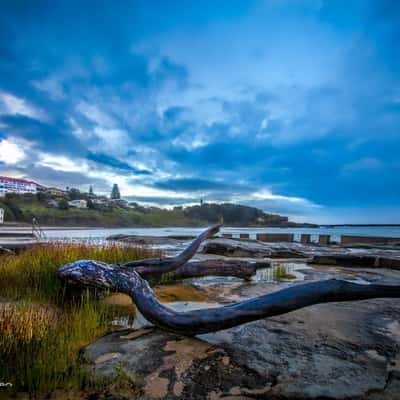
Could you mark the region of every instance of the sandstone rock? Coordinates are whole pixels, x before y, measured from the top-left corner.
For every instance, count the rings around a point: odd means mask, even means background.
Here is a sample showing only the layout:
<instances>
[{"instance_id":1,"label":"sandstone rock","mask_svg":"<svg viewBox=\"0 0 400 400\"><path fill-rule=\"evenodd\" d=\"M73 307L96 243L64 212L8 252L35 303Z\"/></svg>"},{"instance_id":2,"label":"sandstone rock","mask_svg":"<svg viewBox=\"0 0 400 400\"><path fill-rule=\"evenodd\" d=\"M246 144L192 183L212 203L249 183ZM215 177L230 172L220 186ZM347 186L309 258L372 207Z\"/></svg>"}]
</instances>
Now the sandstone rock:
<instances>
[{"instance_id":1,"label":"sandstone rock","mask_svg":"<svg viewBox=\"0 0 400 400\"><path fill-rule=\"evenodd\" d=\"M195 338L188 338L155 330L143 330L138 334L132 331L116 332L103 337L86 348L84 352L86 359L94 365L96 371L106 376L112 375L115 368L123 366L128 372L140 377L139 386L139 399L233 399L244 398L293 399L342 399L389 400L398 399L400 367L400 303L391 300L381 299L349 303L334 303L317 305L282 316L259 321L211 334L201 335ZM240 286L233 290L241 299L273 292L280 289L281 285L260 283ZM400 272L381 269L374 279L381 280L400 280ZM98 364L93 364L96 359L108 353L120 353L120 357ZM184 310L187 303L177 303L176 308Z\"/></svg>"}]
</instances>

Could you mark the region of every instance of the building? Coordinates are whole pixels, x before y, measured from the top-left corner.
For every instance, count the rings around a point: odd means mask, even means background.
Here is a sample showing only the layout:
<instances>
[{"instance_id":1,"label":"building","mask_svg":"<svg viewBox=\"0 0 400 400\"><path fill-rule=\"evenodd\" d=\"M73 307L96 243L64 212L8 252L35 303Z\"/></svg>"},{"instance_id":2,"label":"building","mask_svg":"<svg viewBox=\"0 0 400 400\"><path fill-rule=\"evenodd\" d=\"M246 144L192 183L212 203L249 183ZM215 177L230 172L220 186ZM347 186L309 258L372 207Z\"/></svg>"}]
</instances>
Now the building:
<instances>
[{"instance_id":1,"label":"building","mask_svg":"<svg viewBox=\"0 0 400 400\"><path fill-rule=\"evenodd\" d=\"M86 200L78 199L76 200L68 201L68 205L71 207L79 208L84 209L82 208L87 208L87 202Z\"/></svg>"},{"instance_id":2,"label":"building","mask_svg":"<svg viewBox=\"0 0 400 400\"><path fill-rule=\"evenodd\" d=\"M22 179L0 176L0 196L4 196L7 193L13 193L24 194L29 193L36 194L37 190L37 185L35 182Z\"/></svg>"},{"instance_id":3,"label":"building","mask_svg":"<svg viewBox=\"0 0 400 400\"><path fill-rule=\"evenodd\" d=\"M68 194L68 192L64 190L58 188L52 187L50 187L45 189L45 193L55 196L64 196Z\"/></svg>"},{"instance_id":4,"label":"building","mask_svg":"<svg viewBox=\"0 0 400 400\"><path fill-rule=\"evenodd\" d=\"M97 197L92 199L93 204L100 205L106 205L111 201L105 197Z\"/></svg>"},{"instance_id":5,"label":"building","mask_svg":"<svg viewBox=\"0 0 400 400\"><path fill-rule=\"evenodd\" d=\"M4 209L2 208L0 208L0 224L3 224L4 222Z\"/></svg>"}]
</instances>

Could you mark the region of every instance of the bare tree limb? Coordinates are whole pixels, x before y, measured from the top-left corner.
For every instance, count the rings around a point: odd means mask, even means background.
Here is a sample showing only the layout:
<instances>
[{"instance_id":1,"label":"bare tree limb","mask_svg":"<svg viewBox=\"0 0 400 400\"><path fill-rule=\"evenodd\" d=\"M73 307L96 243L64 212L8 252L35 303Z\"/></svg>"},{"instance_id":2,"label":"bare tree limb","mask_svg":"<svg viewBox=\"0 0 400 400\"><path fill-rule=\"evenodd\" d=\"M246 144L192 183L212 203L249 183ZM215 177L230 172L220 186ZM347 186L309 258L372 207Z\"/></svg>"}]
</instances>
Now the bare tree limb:
<instances>
[{"instance_id":1,"label":"bare tree limb","mask_svg":"<svg viewBox=\"0 0 400 400\"><path fill-rule=\"evenodd\" d=\"M268 261L250 261L238 260L216 259L206 259L208 260L194 261L189 261L174 271L170 273L172 279L179 280L198 277L213 276L230 276L244 279L248 279L255 274L257 269L271 267L271 263Z\"/></svg>"},{"instance_id":2,"label":"bare tree limb","mask_svg":"<svg viewBox=\"0 0 400 400\"><path fill-rule=\"evenodd\" d=\"M333 279L293 286L274 293L235 303L222 307L180 312L175 311L159 302L147 282L135 271L127 271L115 270L115 266L95 261L77 261L77 262L65 265L60 270L60 277L69 283L81 286L87 286L121 292L129 295L145 318L163 330L190 336L226 329L248 322L282 314L315 304L342 301L351 301L375 298L400 298L400 285L368 285L352 283Z\"/></svg>"},{"instance_id":3,"label":"bare tree limb","mask_svg":"<svg viewBox=\"0 0 400 400\"><path fill-rule=\"evenodd\" d=\"M146 275L153 274L151 275L161 274L173 271L184 264L192 258L203 241L214 236L218 231L219 233L220 225L215 225L202 233L183 251L175 257L171 258L147 259L127 262L119 265L120 269L133 268L141 274Z\"/></svg>"},{"instance_id":4,"label":"bare tree limb","mask_svg":"<svg viewBox=\"0 0 400 400\"><path fill-rule=\"evenodd\" d=\"M172 332L190 336L230 328L248 322L264 318L283 314L315 304L342 301L353 301L374 298L400 298L400 285L392 285L358 284L334 279L297 285L284 289L274 293L235 303L222 307L180 312L175 311L159 302L147 282L140 275L160 274L175 271L177 275L191 272L200 273L195 263L184 264L194 255L202 241L214 235L219 229L218 225L205 231L196 239L177 257L168 259L152 259L126 263L121 265L113 265L91 260L82 260L67 264L60 268L59 277L68 283L82 287L93 287L126 293L131 297L145 318L160 328ZM217 264L212 272L217 273Z\"/></svg>"}]
</instances>

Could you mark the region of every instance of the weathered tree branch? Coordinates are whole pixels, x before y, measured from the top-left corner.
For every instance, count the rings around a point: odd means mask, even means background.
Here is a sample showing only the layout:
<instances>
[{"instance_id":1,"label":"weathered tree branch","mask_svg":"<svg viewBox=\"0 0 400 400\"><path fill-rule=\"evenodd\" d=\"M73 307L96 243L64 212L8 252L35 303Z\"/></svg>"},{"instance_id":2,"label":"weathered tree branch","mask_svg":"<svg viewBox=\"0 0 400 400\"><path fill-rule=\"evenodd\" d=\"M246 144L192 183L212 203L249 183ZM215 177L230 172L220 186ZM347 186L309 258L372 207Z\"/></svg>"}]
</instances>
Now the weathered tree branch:
<instances>
[{"instance_id":1,"label":"weathered tree branch","mask_svg":"<svg viewBox=\"0 0 400 400\"><path fill-rule=\"evenodd\" d=\"M175 311L159 302L147 282L140 275L150 276L174 271L177 276L186 277L191 274L198 276L201 272L198 267L202 264L190 263L184 265L193 256L203 240L212 236L220 230L218 225L207 230L200 235L180 254L176 258L143 260L117 265L112 265L90 260L83 260L64 265L59 271L60 277L68 283L85 287L93 287L126 293L131 297L142 314L151 322L160 328L168 331L190 336L225 329L251 321L282 314L315 304L339 301L352 301L383 297L400 297L400 285L366 285L347 282L334 279L297 285L274 293L222 307L182 312ZM215 267L204 265L215 274L219 273L217 262ZM232 269L239 266L232 265Z\"/></svg>"},{"instance_id":2,"label":"weathered tree branch","mask_svg":"<svg viewBox=\"0 0 400 400\"><path fill-rule=\"evenodd\" d=\"M373 298L400 298L400 285L378 285L372 284L366 285L337 280L329 280L298 285L270 294L222 307L182 312L177 312L159 302L147 282L139 274L148 275L174 271L186 263L198 248L202 240L214 235L218 230L219 226L208 229L202 234L184 251L177 257L164 260L145 260L118 265L112 265L87 259L64 265L59 271L60 277L68 283L79 286L113 290L128 294L133 300L145 318L160 328L169 331L189 336L225 329L248 322L272 316L279 315L315 304L330 302L363 300Z\"/></svg>"},{"instance_id":3,"label":"weathered tree branch","mask_svg":"<svg viewBox=\"0 0 400 400\"><path fill-rule=\"evenodd\" d=\"M297 285L266 295L222 307L180 312L175 311L159 302L147 282L135 271L125 271L117 270L111 265L94 261L77 261L77 262L65 265L60 270L60 276L69 283L81 286L87 286L116 291L128 294L133 300L138 308L145 318L163 330L190 336L221 330L259 319L284 314L311 305L330 302L363 300L373 298L400 298L400 285L366 285L347 282L334 279Z\"/></svg>"},{"instance_id":4,"label":"weathered tree branch","mask_svg":"<svg viewBox=\"0 0 400 400\"><path fill-rule=\"evenodd\" d=\"M221 225L217 225L210 228L201 234L182 252L178 256L171 258L148 259L132 261L121 264L118 264L118 268L137 271L142 277L147 278L158 277L165 273L171 273L171 279L179 280L197 277L212 276L232 276L244 279L248 279L255 274L257 269L269 267L270 263L266 261L261 261L253 262L238 260L225 260L219 259L213 260L193 261L189 262L196 252L203 241L212 237L219 231Z\"/></svg>"},{"instance_id":5,"label":"weathered tree branch","mask_svg":"<svg viewBox=\"0 0 400 400\"><path fill-rule=\"evenodd\" d=\"M175 280L179 280L198 277L213 276L230 276L244 279L248 279L255 274L257 269L264 268L269 268L272 264L268 261L257 261L253 262L251 261L237 260L215 259L206 259L208 260L194 261L189 261L174 271L170 273L171 278Z\"/></svg>"},{"instance_id":6,"label":"weathered tree branch","mask_svg":"<svg viewBox=\"0 0 400 400\"><path fill-rule=\"evenodd\" d=\"M184 264L192 258L203 241L214 236L220 230L220 225L215 225L202 233L183 251L175 257L171 258L148 259L126 262L118 266L122 269L132 268L143 276L161 274L173 271Z\"/></svg>"}]
</instances>

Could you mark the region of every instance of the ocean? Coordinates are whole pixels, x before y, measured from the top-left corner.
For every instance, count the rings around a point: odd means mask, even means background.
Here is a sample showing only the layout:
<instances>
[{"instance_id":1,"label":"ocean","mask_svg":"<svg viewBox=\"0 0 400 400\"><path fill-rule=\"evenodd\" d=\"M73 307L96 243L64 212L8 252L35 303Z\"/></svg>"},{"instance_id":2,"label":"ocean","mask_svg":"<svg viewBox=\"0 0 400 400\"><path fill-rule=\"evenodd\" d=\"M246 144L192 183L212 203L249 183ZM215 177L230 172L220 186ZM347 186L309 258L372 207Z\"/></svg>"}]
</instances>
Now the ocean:
<instances>
[{"instance_id":1,"label":"ocean","mask_svg":"<svg viewBox=\"0 0 400 400\"><path fill-rule=\"evenodd\" d=\"M400 226L338 226L336 227L304 228L286 228L224 227L221 230L221 234L226 233L238 238L240 233L248 233L251 239L255 239L257 233L293 233L295 236L295 241L299 240L302 233L311 234L311 241L317 241L318 235L323 234L331 235L331 241L340 241L341 235L369 236L392 237L400 237ZM149 236L195 236L204 230L204 228L195 228L168 227L164 228L108 228L86 229L54 230L49 230L45 231L46 235L49 239L75 239L101 241L110 235L119 234L125 234Z\"/></svg>"}]
</instances>

